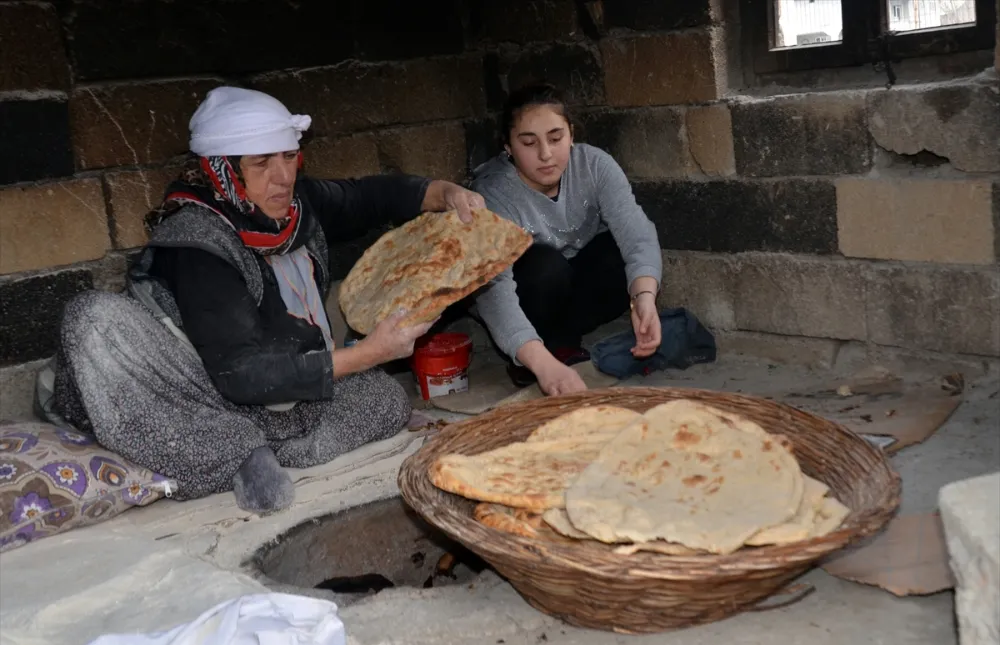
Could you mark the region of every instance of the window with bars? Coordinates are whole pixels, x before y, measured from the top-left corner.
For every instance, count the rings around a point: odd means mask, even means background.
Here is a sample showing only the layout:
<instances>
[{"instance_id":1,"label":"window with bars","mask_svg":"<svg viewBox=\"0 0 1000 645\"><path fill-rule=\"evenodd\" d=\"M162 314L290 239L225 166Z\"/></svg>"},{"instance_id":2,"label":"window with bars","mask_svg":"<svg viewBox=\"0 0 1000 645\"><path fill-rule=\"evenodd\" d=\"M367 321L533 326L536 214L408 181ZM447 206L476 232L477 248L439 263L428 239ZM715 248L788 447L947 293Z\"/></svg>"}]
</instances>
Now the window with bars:
<instances>
[{"instance_id":1,"label":"window with bars","mask_svg":"<svg viewBox=\"0 0 1000 645\"><path fill-rule=\"evenodd\" d=\"M744 52L749 55L755 74L842 67L922 56L991 49L995 40L996 6L994 0L740 0Z\"/></svg>"}]
</instances>

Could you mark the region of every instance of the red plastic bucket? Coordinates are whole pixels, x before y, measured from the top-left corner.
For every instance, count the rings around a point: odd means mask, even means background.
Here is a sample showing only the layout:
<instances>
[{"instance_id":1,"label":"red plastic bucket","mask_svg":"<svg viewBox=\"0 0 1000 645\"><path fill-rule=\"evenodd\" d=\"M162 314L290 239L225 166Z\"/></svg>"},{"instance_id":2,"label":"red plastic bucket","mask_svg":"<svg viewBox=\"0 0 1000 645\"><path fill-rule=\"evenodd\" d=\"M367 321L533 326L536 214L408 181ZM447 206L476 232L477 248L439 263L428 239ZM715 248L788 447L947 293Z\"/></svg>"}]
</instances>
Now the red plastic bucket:
<instances>
[{"instance_id":1,"label":"red plastic bucket","mask_svg":"<svg viewBox=\"0 0 1000 645\"><path fill-rule=\"evenodd\" d=\"M468 369L470 364L472 351L472 341L468 335L457 333L441 333L417 340L411 361L411 365L423 400L468 390Z\"/></svg>"}]
</instances>

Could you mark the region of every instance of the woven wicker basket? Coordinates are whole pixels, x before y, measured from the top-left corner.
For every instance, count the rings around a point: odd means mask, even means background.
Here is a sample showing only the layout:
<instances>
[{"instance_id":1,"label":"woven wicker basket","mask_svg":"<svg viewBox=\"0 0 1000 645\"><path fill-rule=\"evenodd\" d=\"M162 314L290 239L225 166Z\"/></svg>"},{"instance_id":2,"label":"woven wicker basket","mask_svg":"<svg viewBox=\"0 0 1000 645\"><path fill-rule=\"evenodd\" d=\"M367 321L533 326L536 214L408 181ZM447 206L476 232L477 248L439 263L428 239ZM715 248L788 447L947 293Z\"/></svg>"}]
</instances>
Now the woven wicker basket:
<instances>
[{"instance_id":1,"label":"woven wicker basket","mask_svg":"<svg viewBox=\"0 0 1000 645\"><path fill-rule=\"evenodd\" d=\"M492 565L533 607L573 625L625 633L651 633L711 622L751 609L778 592L828 554L881 530L899 508L900 480L880 451L839 425L779 403L748 396L700 390L669 388L610 388L510 405L445 428L403 463L397 479L404 500L427 521ZM538 425L576 408L608 403L643 412L658 404L678 398L690 398L746 416L770 432L784 434L794 443L794 451L805 473L828 484L833 494L852 511L838 530L823 537L788 545L743 549L731 555L671 556L642 552L626 556L613 553L609 546L592 541L570 544L519 537L484 526L472 518L473 501L435 488L426 474L436 458L447 453L475 454L523 439Z\"/></svg>"}]
</instances>

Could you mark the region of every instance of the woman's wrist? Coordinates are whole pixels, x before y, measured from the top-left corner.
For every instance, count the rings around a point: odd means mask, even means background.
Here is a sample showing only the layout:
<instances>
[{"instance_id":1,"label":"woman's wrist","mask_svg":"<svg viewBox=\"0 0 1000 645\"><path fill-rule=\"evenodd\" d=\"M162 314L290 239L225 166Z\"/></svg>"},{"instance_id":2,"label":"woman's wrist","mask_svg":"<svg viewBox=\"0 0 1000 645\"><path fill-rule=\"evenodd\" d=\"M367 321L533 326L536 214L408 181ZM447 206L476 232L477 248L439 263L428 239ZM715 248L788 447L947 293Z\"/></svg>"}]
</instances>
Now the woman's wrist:
<instances>
[{"instance_id":1,"label":"woman's wrist","mask_svg":"<svg viewBox=\"0 0 1000 645\"><path fill-rule=\"evenodd\" d=\"M335 349L333 353L334 378L349 374L364 371L381 364L377 353L366 338L349 347Z\"/></svg>"}]
</instances>

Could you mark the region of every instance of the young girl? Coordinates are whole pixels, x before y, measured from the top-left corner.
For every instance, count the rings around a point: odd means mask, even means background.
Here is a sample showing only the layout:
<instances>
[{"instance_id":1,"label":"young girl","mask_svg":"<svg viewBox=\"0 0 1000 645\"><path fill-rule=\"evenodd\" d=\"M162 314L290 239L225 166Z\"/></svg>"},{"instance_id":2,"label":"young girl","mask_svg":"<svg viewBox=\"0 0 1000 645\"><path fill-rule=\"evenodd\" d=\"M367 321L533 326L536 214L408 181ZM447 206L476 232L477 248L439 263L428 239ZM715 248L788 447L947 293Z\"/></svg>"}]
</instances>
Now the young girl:
<instances>
[{"instance_id":1,"label":"young girl","mask_svg":"<svg viewBox=\"0 0 1000 645\"><path fill-rule=\"evenodd\" d=\"M583 335L631 310L631 319L637 341L631 352L639 359L655 353L661 341L660 322L655 302L662 270L661 252L655 228L635 201L627 176L609 154L595 147L573 141L574 125L558 89L543 83L513 91L503 112L502 129L505 152L476 169L473 189L484 197L488 208L530 231L536 243L476 299L478 311L499 348L513 360L507 371L516 384L524 386L536 380L547 395L558 395L586 389L584 382L569 365L590 359L580 343Z\"/></svg>"}]
</instances>

